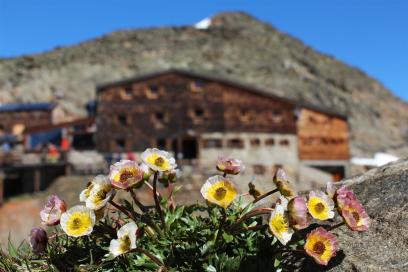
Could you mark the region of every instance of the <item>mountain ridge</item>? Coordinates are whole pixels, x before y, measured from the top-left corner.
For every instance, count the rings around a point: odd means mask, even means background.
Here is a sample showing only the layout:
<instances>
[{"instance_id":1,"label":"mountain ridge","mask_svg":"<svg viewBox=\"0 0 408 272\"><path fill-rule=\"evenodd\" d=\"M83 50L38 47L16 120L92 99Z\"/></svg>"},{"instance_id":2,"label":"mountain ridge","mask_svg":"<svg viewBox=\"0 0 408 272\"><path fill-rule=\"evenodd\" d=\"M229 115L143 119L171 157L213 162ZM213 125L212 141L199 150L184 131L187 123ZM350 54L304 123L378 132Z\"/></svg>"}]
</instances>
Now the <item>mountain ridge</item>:
<instances>
[{"instance_id":1,"label":"mountain ridge","mask_svg":"<svg viewBox=\"0 0 408 272\"><path fill-rule=\"evenodd\" d=\"M0 102L11 102L49 101L57 94L64 97L62 103L68 114L79 116L86 114L81 108L89 99L94 99L96 85L154 71L172 68L190 69L196 72L212 73L241 81L268 90L277 95L329 108L350 116L352 154L356 156L370 155L379 150L401 155L408 151L408 104L400 100L382 84L358 68L343 63L332 56L317 52L297 38L281 32L270 24L264 23L245 13L239 12L220 13L210 18L211 22L208 28L198 29L193 26L185 26L120 30L71 46L55 49L44 53L14 58L0 59Z\"/></svg>"}]
</instances>

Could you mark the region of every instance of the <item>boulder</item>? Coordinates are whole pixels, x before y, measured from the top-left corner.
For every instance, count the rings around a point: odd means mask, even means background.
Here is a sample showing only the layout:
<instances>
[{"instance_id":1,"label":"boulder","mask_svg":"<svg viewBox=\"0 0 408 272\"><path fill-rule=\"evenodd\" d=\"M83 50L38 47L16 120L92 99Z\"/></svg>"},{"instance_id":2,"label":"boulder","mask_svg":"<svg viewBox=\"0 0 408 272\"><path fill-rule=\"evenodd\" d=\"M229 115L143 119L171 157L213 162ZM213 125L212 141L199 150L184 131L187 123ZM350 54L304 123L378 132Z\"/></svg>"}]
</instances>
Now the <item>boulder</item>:
<instances>
[{"instance_id":1,"label":"boulder","mask_svg":"<svg viewBox=\"0 0 408 272\"><path fill-rule=\"evenodd\" d=\"M373 169L361 175L346 180L342 182L352 188L361 202L365 206L368 213L372 220L369 231L363 233L353 232L345 227L339 228L335 232L339 237L341 250L334 262L340 263L329 270L332 271L408 271L408 160L406 159L388 164L382 167Z\"/></svg>"}]
</instances>

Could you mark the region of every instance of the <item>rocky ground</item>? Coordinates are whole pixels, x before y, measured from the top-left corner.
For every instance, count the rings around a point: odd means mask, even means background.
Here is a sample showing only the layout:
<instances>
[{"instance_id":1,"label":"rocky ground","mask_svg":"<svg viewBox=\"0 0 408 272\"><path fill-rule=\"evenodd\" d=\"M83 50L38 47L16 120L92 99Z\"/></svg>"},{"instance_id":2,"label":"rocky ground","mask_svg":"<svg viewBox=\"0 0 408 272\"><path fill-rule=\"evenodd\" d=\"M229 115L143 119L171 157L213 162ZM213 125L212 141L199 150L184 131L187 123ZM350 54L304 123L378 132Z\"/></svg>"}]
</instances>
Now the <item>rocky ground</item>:
<instances>
[{"instance_id":1,"label":"rocky ground","mask_svg":"<svg viewBox=\"0 0 408 272\"><path fill-rule=\"evenodd\" d=\"M360 176L346 180L344 183L350 185L366 208L369 215L372 219L372 224L370 230L364 233L360 233L352 232L344 228L336 231L339 236L342 249L345 257L341 264L333 269L333 271L408 271L408 160L402 160L370 171Z\"/></svg>"}]
</instances>

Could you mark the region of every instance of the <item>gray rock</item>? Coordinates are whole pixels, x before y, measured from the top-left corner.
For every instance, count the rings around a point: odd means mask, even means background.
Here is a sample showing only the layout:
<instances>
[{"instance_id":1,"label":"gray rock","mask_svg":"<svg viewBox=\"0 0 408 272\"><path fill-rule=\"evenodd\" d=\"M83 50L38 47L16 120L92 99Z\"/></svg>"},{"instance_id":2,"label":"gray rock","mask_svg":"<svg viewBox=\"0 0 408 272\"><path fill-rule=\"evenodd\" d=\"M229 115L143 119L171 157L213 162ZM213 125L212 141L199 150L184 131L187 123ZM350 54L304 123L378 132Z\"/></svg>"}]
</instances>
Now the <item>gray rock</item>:
<instances>
[{"instance_id":1,"label":"gray rock","mask_svg":"<svg viewBox=\"0 0 408 272\"><path fill-rule=\"evenodd\" d=\"M401 160L370 171L362 175L343 181L352 188L365 207L372 221L369 231L363 233L353 232L344 227L336 230L335 233L339 235L340 245L342 251L339 256L345 256L341 263L329 271L408 271L408 160Z\"/></svg>"}]
</instances>

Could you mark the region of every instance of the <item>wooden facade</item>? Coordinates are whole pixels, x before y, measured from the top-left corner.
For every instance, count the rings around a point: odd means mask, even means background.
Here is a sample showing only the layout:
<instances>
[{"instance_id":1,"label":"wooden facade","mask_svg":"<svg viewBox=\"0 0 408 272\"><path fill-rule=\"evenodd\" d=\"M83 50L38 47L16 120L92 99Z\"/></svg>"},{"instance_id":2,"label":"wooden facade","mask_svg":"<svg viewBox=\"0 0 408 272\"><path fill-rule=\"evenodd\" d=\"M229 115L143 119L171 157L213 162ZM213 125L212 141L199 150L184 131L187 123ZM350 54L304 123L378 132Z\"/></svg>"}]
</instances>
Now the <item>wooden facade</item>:
<instances>
[{"instance_id":1,"label":"wooden facade","mask_svg":"<svg viewBox=\"0 0 408 272\"><path fill-rule=\"evenodd\" d=\"M243 87L189 74L169 71L170 72L102 86L98 89L97 128L96 144L99 151L104 152L141 151L148 147L154 146L187 154L188 150L197 146L207 144L200 141L199 135L203 133L222 132L283 133L296 135L296 119L294 114L295 106L289 102L273 98L268 95L260 93L255 93ZM228 143L239 146L239 138L235 143Z\"/></svg>"},{"instance_id":2,"label":"wooden facade","mask_svg":"<svg viewBox=\"0 0 408 272\"><path fill-rule=\"evenodd\" d=\"M15 104L5 105L0 108L0 131L4 134L17 133L22 132L26 128L43 125L47 125L51 124L52 120L52 111L55 106L47 103L43 103L39 104Z\"/></svg>"},{"instance_id":3,"label":"wooden facade","mask_svg":"<svg viewBox=\"0 0 408 272\"><path fill-rule=\"evenodd\" d=\"M349 132L347 120L341 117L326 114L309 109L303 108L300 112L298 123L298 133L299 155L300 160L320 160L324 161L339 160L349 160L350 156L349 149Z\"/></svg>"},{"instance_id":4,"label":"wooden facade","mask_svg":"<svg viewBox=\"0 0 408 272\"><path fill-rule=\"evenodd\" d=\"M97 90L96 137L96 148L103 153L134 151L142 151L151 146L174 151L176 155L182 153L182 158L198 158L200 150L209 149L216 151L222 148L229 152L234 148L254 152L261 143L257 134L262 136L265 141L262 146L288 147L283 150L270 149L280 153L276 156L296 156L296 161L315 162L318 167L325 165L323 161L331 161L331 168L339 166L344 169L343 161L349 161L349 135L347 118L329 111L277 97L263 90L218 78L179 70L169 70L100 86ZM249 141L252 151L245 148ZM338 172L337 168L328 172ZM218 135L230 135L227 137L221 137ZM235 139L233 135L242 135ZM297 146L293 150L292 142ZM283 135L282 139L275 135ZM275 155L268 156L272 159Z\"/></svg>"}]
</instances>

